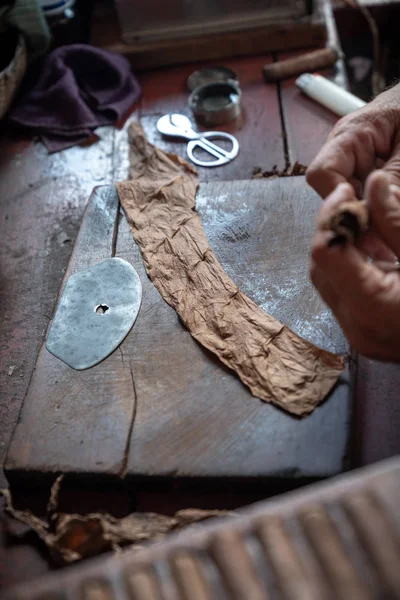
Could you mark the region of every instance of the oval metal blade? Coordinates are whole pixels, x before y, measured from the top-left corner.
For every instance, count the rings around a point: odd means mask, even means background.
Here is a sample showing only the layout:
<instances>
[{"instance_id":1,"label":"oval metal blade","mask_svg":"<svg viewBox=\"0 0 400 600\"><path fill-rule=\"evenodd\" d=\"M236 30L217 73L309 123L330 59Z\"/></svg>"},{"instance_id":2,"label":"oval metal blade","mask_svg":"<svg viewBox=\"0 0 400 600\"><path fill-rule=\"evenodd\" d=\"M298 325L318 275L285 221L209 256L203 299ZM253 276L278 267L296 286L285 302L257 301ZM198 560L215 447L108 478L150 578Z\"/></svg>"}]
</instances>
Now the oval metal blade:
<instances>
[{"instance_id":1,"label":"oval metal blade","mask_svg":"<svg viewBox=\"0 0 400 600\"><path fill-rule=\"evenodd\" d=\"M86 270L73 275L68 279L58 305L46 342L46 348L54 355L73 368L79 370L86 369L95 365L104 359L116 349L129 332L137 317L141 305L142 289L140 279L135 269L126 261L120 258L109 258Z\"/></svg>"}]
</instances>

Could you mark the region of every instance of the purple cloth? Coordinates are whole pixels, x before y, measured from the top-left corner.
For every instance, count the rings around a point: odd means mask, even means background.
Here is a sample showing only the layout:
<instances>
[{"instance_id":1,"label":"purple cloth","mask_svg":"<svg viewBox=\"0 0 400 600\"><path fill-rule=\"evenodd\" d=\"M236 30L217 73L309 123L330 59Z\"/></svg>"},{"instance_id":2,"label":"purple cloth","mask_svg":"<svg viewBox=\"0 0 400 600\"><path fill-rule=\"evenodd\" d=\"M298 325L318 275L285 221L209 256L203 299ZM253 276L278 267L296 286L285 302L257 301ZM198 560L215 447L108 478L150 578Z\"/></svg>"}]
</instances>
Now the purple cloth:
<instances>
[{"instance_id":1,"label":"purple cloth","mask_svg":"<svg viewBox=\"0 0 400 600\"><path fill-rule=\"evenodd\" d=\"M35 135L39 135L50 152L55 152L79 144L93 135L93 130L100 126L113 124L126 114L129 109L138 99L141 93L140 86L131 72L129 62L122 56L87 45L76 44L57 48L43 59L34 69L9 114L9 121Z\"/></svg>"}]
</instances>

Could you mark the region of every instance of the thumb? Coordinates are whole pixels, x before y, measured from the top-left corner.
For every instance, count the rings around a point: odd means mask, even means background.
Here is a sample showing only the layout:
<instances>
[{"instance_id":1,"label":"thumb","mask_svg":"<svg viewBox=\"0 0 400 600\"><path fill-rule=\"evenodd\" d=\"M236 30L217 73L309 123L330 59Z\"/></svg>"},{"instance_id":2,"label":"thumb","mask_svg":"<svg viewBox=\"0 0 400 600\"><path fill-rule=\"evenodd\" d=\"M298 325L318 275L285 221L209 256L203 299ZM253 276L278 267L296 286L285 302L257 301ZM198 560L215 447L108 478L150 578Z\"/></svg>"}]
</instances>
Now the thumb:
<instances>
[{"instance_id":1,"label":"thumb","mask_svg":"<svg viewBox=\"0 0 400 600\"><path fill-rule=\"evenodd\" d=\"M386 172L382 170L377 170L372 173L367 180L365 194L369 207L372 221L380 237L398 258L400 255L400 188L391 183L391 180Z\"/></svg>"}]
</instances>

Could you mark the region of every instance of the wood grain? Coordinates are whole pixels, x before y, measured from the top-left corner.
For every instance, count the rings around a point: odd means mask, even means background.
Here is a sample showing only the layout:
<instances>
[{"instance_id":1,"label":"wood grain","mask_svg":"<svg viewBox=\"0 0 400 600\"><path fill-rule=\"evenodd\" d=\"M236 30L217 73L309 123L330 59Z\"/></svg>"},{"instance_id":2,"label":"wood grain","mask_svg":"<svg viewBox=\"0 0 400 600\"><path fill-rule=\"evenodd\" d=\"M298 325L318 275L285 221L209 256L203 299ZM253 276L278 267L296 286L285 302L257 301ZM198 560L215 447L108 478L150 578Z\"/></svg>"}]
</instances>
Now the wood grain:
<instances>
[{"instance_id":1,"label":"wood grain","mask_svg":"<svg viewBox=\"0 0 400 600\"><path fill-rule=\"evenodd\" d=\"M298 160L303 165L308 166L312 160L318 153L329 134L333 126L339 120L336 115L315 101L304 95L295 85L295 76L280 83L280 93L282 105L283 119L287 145L288 159L291 164ZM280 60L296 57L300 53L286 53L278 55Z\"/></svg>"},{"instance_id":2,"label":"wood grain","mask_svg":"<svg viewBox=\"0 0 400 600\"><path fill-rule=\"evenodd\" d=\"M145 43L124 43L116 39L110 44L106 45L104 49L124 55L128 58L136 71L177 65L183 62L192 63L200 61L221 60L225 61L235 57L264 54L278 51L319 46L326 41L326 31L324 23L307 23L287 24L283 23L278 25L272 25L250 29L245 32L232 32L221 35L213 34L163 42Z\"/></svg>"},{"instance_id":3,"label":"wood grain","mask_svg":"<svg viewBox=\"0 0 400 600\"><path fill-rule=\"evenodd\" d=\"M335 528L335 525L327 511L320 507L321 506L312 506L307 507L307 511L300 513L300 517L304 532L312 547L315 554L326 577L330 582L331 587L337 591L337 598L350 598L356 600L366 600L369 596L368 589L351 564L345 548Z\"/></svg>"},{"instance_id":4,"label":"wood grain","mask_svg":"<svg viewBox=\"0 0 400 600\"><path fill-rule=\"evenodd\" d=\"M257 526L257 532L265 553L277 580L277 585L285 600L316 600L321 597L321 590L315 576L312 572L307 572L304 559L303 560L295 546L294 546L282 520L277 517L271 516L260 520Z\"/></svg>"},{"instance_id":5,"label":"wood grain","mask_svg":"<svg viewBox=\"0 0 400 600\"><path fill-rule=\"evenodd\" d=\"M215 476L260 476L280 472L312 476L330 469L340 470L348 431L349 399L346 386L336 389L336 398L318 408L313 415L300 422L267 405L256 402L234 376L192 340L188 333L180 327L174 311L164 303L145 275L138 250L126 225L122 221L116 252L131 261L139 268L144 288L143 310L152 327L148 327L142 317L122 347L123 353L131 362L136 383L138 406L128 470L136 475L145 474ZM302 178L292 180L237 182L204 185L200 190L197 203L210 244L228 274L249 297L267 311L319 345L331 350L346 351L346 345L331 317L315 294L308 280L308 245L315 212L319 204L317 197L305 186ZM282 239L291 239L291 245L282 244ZM156 387L152 384L155 374L159 382ZM144 343L150 350L143 355ZM161 435L164 445L158 444ZM313 438L312 446L306 441Z\"/></svg>"},{"instance_id":6,"label":"wood grain","mask_svg":"<svg viewBox=\"0 0 400 600\"><path fill-rule=\"evenodd\" d=\"M90 147L76 147L62 153L49 156L44 146L31 143L28 139L2 134L0 138L0 243L0 291L1 313L0 348L0 460L2 464L31 376L44 333L50 320L57 296L73 247L88 198L94 185L112 182L113 158L110 152L113 142L113 128L104 128L98 131L102 141ZM1 472L0 477L1 487L6 483Z\"/></svg>"},{"instance_id":7,"label":"wood grain","mask_svg":"<svg viewBox=\"0 0 400 600\"><path fill-rule=\"evenodd\" d=\"M144 570L136 572L132 572L129 568L126 571L126 576L127 586L131 595L137 600L160 600L161 597L155 574L150 572L150 570Z\"/></svg>"},{"instance_id":8,"label":"wood grain","mask_svg":"<svg viewBox=\"0 0 400 600\"><path fill-rule=\"evenodd\" d=\"M229 59L223 64L236 72L242 89L242 116L235 122L216 128L230 133L236 136L240 145L240 152L237 158L227 165L217 168L199 168L200 181L213 181L247 179L251 178L254 166L262 166L263 170L271 169L275 164L280 168L285 167L279 102L276 86L266 86L263 81L262 72L263 66L272 60L270 56L259 56L246 59ZM165 151L174 152L183 157L186 157L186 142L164 137L157 132L156 125L159 117L170 112L179 112L187 115L197 127L188 105L189 92L186 86L187 78L199 65L188 65L169 69L167 78L163 69L144 74L140 77L143 93L140 117L148 139ZM201 132L205 127L197 126Z\"/></svg>"},{"instance_id":9,"label":"wood grain","mask_svg":"<svg viewBox=\"0 0 400 600\"><path fill-rule=\"evenodd\" d=\"M328 573L337 569L337 565L330 563L316 571L314 567L327 559L332 560L330 551L324 559L320 552L320 546L346 548L346 555L340 558L340 563L351 576L365 584L365 594L357 597L366 600L382 598L394 600L399 597L399 574L400 546L393 546L393 537L399 534L400 514L397 491L400 483L400 459L396 458L364 470L354 471L341 477L273 498L243 509L231 518L214 520L201 527L188 529L142 549L107 555L70 568L61 576L54 574L27 585L20 585L2 596L3 600L24 600L58 598L80 598L79 592L92 582L98 587L108 583L113 600L121 598L122 590L126 591L132 600L201 600L192 589L188 595L180 583L180 576L186 580L192 571L178 573L171 568L171 563L177 555L201 557L202 564L206 567L202 573L209 596L201 597L216 600L268 600L352 600L354 595L341 595L342 589ZM344 515L341 504L347 499L368 495L371 490L379 490L384 504L375 512L364 506L353 515ZM330 526L315 530L318 548L315 550L300 524L301 519L315 513L315 508L332 520ZM264 528L262 541L259 536L258 524L273 521L284 531L284 545L278 537L279 561L273 561L261 549L265 541L268 548L273 549L277 531L276 527ZM302 571L293 568L292 556L297 563L297 555L301 557ZM370 532L352 540L353 530ZM391 529L381 527L382 522L390 519ZM301 572L306 573L305 586L301 581ZM127 586L130 578L137 585ZM374 583L369 587L372 574Z\"/></svg>"},{"instance_id":10,"label":"wood grain","mask_svg":"<svg viewBox=\"0 0 400 600\"><path fill-rule=\"evenodd\" d=\"M86 472L85 463L88 459L96 472L119 474L124 467L125 451L129 438L131 421L135 406L135 394L129 365L125 365L118 352L113 353L109 360L85 371L77 372L49 353L43 344L37 359L36 366L20 418L12 440L5 467L6 471L26 465L26 470L52 474L71 470L68 465L75 464L78 472ZM94 191L85 216L64 281L73 273L89 267L113 255L115 226L118 212L118 199L114 187L103 187Z\"/></svg>"},{"instance_id":11,"label":"wood grain","mask_svg":"<svg viewBox=\"0 0 400 600\"><path fill-rule=\"evenodd\" d=\"M142 307L136 324L117 352L94 368L84 372L75 372L42 349L24 407L9 453L6 466L10 476L22 475L24 471L45 473L64 472L120 475L124 472L131 476L265 478L279 476L287 479L325 476L342 471L348 437L351 400L348 382L345 377L328 400L309 417L300 421L252 397L236 376L194 341L145 275L139 251L123 217L120 221L116 245L116 255L126 259L138 270L143 286ZM301 178L278 180L203 184L196 203L212 248L228 274L256 303L302 335L329 350L341 352L348 350L341 333L308 281L308 245L319 200ZM90 248L89 260L93 260L93 248L109 249L105 235L85 246L86 232L90 231L90 208L70 266L70 273L78 259L81 266L89 259L79 249ZM135 397L137 404L132 437L126 446L132 408ZM111 192L106 188L94 194L94 199Z\"/></svg>"},{"instance_id":12,"label":"wood grain","mask_svg":"<svg viewBox=\"0 0 400 600\"><path fill-rule=\"evenodd\" d=\"M122 29L122 40L127 43L133 42L179 40L185 38L216 33L221 36L227 32L239 32L246 36L246 30L266 25L293 22L302 17L306 17L308 12L305 0L301 0L295 4L290 0L271 0L266 6L252 0L248 0L245 6L240 0L231 0L226 6L205 0L194 9L185 7L183 3L178 1L167 7L162 0L149 0L147 10L143 7L134 8L129 0L116 0L116 9Z\"/></svg>"},{"instance_id":13,"label":"wood grain","mask_svg":"<svg viewBox=\"0 0 400 600\"><path fill-rule=\"evenodd\" d=\"M183 600L212 600L213 594L200 562L196 556L186 552L180 552L173 556L171 560L171 567L177 582Z\"/></svg>"},{"instance_id":14,"label":"wood grain","mask_svg":"<svg viewBox=\"0 0 400 600\"><path fill-rule=\"evenodd\" d=\"M270 596L262 583L256 567L255 562L245 540L238 532L225 530L216 534L209 546L209 550L224 578L232 600L241 600L244 598L250 598L253 600L268 600Z\"/></svg>"}]
</instances>

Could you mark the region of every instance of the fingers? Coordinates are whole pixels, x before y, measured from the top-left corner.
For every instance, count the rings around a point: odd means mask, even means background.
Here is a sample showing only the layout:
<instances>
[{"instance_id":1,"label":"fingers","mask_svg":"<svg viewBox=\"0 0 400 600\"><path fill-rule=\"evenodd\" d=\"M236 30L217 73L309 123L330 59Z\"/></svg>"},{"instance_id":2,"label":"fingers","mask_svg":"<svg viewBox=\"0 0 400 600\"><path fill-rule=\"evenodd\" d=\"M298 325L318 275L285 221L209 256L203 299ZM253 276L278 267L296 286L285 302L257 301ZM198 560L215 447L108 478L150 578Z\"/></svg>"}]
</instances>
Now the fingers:
<instances>
[{"instance_id":1,"label":"fingers","mask_svg":"<svg viewBox=\"0 0 400 600\"><path fill-rule=\"evenodd\" d=\"M398 258L400 255L400 188L389 183L390 181L388 174L384 171L380 170L371 174L366 183L365 195L369 205L371 215L371 219L379 236Z\"/></svg>"},{"instance_id":2,"label":"fingers","mask_svg":"<svg viewBox=\"0 0 400 600\"><path fill-rule=\"evenodd\" d=\"M354 170L354 162L351 155L346 157L346 148L343 148L340 138L334 138L328 141L308 168L306 174L306 179L309 185L324 199L335 190L340 183L346 183L353 176Z\"/></svg>"},{"instance_id":3,"label":"fingers","mask_svg":"<svg viewBox=\"0 0 400 600\"><path fill-rule=\"evenodd\" d=\"M332 287L337 296L351 311L365 313L365 311L373 308L376 298L380 293L382 274L373 264L368 263L363 254L355 247L350 244L343 247L328 247L330 232L319 231L315 237L312 250L312 259L318 269L322 271ZM340 308L338 301L334 304L328 302L333 311L337 313Z\"/></svg>"},{"instance_id":4,"label":"fingers","mask_svg":"<svg viewBox=\"0 0 400 600\"><path fill-rule=\"evenodd\" d=\"M354 200L355 192L351 185L341 183L322 205L318 219L318 229L313 241L312 254L311 279L325 302L331 308L351 345L363 355L380 360L400 360L400 278L398 272L386 272L368 261L366 255L358 248L350 243L344 246L328 246L333 233L322 228L324 224L342 203ZM394 205L400 214L400 188L389 187L387 175L380 172L371 177L367 184L368 199L375 207L379 207L381 226L379 233L384 230L384 240L392 247L399 244L399 229L388 230L388 212L393 216ZM397 223L400 228L400 215Z\"/></svg>"},{"instance_id":5,"label":"fingers","mask_svg":"<svg viewBox=\"0 0 400 600\"><path fill-rule=\"evenodd\" d=\"M358 247L369 257L375 261L391 262L394 263L396 259L395 255L390 249L382 240L378 234L373 224L371 224L369 231L366 232L358 244Z\"/></svg>"},{"instance_id":6,"label":"fingers","mask_svg":"<svg viewBox=\"0 0 400 600\"><path fill-rule=\"evenodd\" d=\"M341 182L327 198L321 207L317 219L317 225L323 228L324 224L330 219L339 205L347 202L356 201L357 199L354 189L349 183L345 183Z\"/></svg>"},{"instance_id":7,"label":"fingers","mask_svg":"<svg viewBox=\"0 0 400 600\"><path fill-rule=\"evenodd\" d=\"M348 181L353 187L357 196L361 199L363 183L368 175L375 166L376 160L376 155L374 143L374 136L369 127L365 129L361 128L353 130L350 126L350 130L339 134L327 142L308 169L306 175L308 183L324 198L334 191L338 184Z\"/></svg>"},{"instance_id":8,"label":"fingers","mask_svg":"<svg viewBox=\"0 0 400 600\"><path fill-rule=\"evenodd\" d=\"M313 265L311 275L313 281L321 294L334 311L339 311L339 301L342 301L354 310L360 310L364 311L368 303L373 304L377 295L381 294L382 272L372 264L368 263L366 255L350 243L344 246L329 247L328 243L332 236L332 232L324 230L324 225L341 204L355 199L355 193L351 185L342 182L322 205L317 220L318 229L313 242L312 251L312 257ZM327 281L331 289L328 290Z\"/></svg>"},{"instance_id":9,"label":"fingers","mask_svg":"<svg viewBox=\"0 0 400 600\"><path fill-rule=\"evenodd\" d=\"M363 184L370 173L377 168L382 167L391 175L391 182L400 185L400 123L390 106L386 107L381 101L376 99L367 106L340 120L333 129L326 143L309 167L306 174L308 183L325 199L342 182L348 182L352 184L358 197L361 198ZM396 114L400 113L397 107Z\"/></svg>"},{"instance_id":10,"label":"fingers","mask_svg":"<svg viewBox=\"0 0 400 600\"><path fill-rule=\"evenodd\" d=\"M338 307L340 302L340 297L333 288L331 284L324 273L321 269L317 267L315 263L312 263L310 274L311 280L314 286L317 288L320 295L326 304L330 307Z\"/></svg>"}]
</instances>

